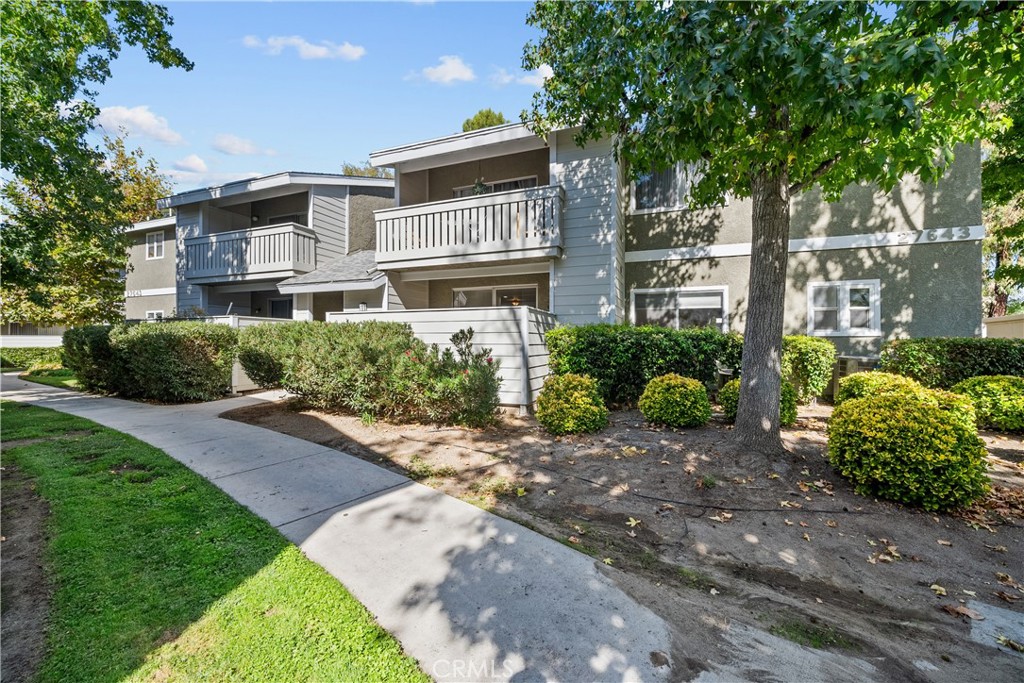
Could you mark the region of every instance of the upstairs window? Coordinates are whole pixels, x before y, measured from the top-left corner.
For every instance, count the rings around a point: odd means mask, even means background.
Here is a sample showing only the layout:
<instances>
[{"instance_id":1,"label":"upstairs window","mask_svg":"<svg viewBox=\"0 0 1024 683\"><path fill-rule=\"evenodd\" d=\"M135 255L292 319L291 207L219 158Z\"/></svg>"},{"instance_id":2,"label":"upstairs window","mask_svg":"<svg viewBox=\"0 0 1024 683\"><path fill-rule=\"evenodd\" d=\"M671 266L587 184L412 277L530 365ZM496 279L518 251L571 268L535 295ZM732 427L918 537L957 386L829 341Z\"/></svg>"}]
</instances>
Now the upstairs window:
<instances>
[{"instance_id":1,"label":"upstairs window","mask_svg":"<svg viewBox=\"0 0 1024 683\"><path fill-rule=\"evenodd\" d=\"M678 163L667 169L643 174L633 183L632 202L632 212L639 213L686 209L689 204L692 190L704 176L697 164L688 164Z\"/></svg>"},{"instance_id":2,"label":"upstairs window","mask_svg":"<svg viewBox=\"0 0 1024 683\"><path fill-rule=\"evenodd\" d=\"M146 260L154 260L164 258L164 234L161 230L160 232L151 232L146 234Z\"/></svg>"},{"instance_id":3,"label":"upstairs window","mask_svg":"<svg viewBox=\"0 0 1024 683\"><path fill-rule=\"evenodd\" d=\"M822 283L810 283L808 287L808 334L819 336L880 336L880 280L857 280Z\"/></svg>"},{"instance_id":4,"label":"upstairs window","mask_svg":"<svg viewBox=\"0 0 1024 683\"><path fill-rule=\"evenodd\" d=\"M632 291L632 321L636 326L653 325L678 329L690 327L713 326L724 331L728 331L728 287L696 287L694 288L662 289L637 289Z\"/></svg>"}]
</instances>

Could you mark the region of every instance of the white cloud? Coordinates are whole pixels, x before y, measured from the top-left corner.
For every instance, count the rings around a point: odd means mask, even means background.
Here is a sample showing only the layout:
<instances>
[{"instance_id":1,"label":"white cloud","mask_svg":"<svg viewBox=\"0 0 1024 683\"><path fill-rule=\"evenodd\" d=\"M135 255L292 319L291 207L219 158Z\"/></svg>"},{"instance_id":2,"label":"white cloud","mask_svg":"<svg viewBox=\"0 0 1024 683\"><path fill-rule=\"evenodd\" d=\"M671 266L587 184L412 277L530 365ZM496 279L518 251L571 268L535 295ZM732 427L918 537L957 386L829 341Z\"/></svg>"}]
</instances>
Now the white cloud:
<instances>
[{"instance_id":1,"label":"white cloud","mask_svg":"<svg viewBox=\"0 0 1024 683\"><path fill-rule=\"evenodd\" d=\"M348 61L354 61L363 57L366 53L366 49L362 46L352 44L346 41L340 45L324 39L318 43L312 43L300 36L270 36L265 40L253 35L248 35L243 38L242 44L247 48L260 49L266 54L274 56L280 55L288 47L294 48L301 59L340 59Z\"/></svg>"},{"instance_id":2,"label":"white cloud","mask_svg":"<svg viewBox=\"0 0 1024 683\"><path fill-rule=\"evenodd\" d=\"M164 172L176 186L176 191L182 191L190 189L217 186L240 180L258 177L266 174L254 171L246 172L202 172L182 170L171 170Z\"/></svg>"},{"instance_id":3,"label":"white cloud","mask_svg":"<svg viewBox=\"0 0 1024 683\"><path fill-rule=\"evenodd\" d=\"M260 148L251 140L227 133L217 134L212 143L212 146L215 150L232 156L245 155L263 155L272 156L276 154L275 150Z\"/></svg>"},{"instance_id":4,"label":"white cloud","mask_svg":"<svg viewBox=\"0 0 1024 683\"><path fill-rule=\"evenodd\" d=\"M171 129L166 118L157 115L150 110L148 106L142 105L134 107L114 106L102 108L96 120L98 124L112 134L122 127L131 135L146 137L171 145L183 145L185 141L181 134Z\"/></svg>"},{"instance_id":5,"label":"white cloud","mask_svg":"<svg viewBox=\"0 0 1024 683\"><path fill-rule=\"evenodd\" d=\"M537 69L529 72L523 72L518 75L511 73L506 69L502 68L496 68L489 79L492 84L499 87L508 85L512 83L531 86L538 88L542 87L545 80L553 75L553 71L550 66L543 64Z\"/></svg>"},{"instance_id":6,"label":"white cloud","mask_svg":"<svg viewBox=\"0 0 1024 683\"><path fill-rule=\"evenodd\" d=\"M458 56L452 55L440 56L438 65L424 68L421 72L422 76L430 81L446 85L450 85L460 81L469 82L477 79L473 69Z\"/></svg>"},{"instance_id":7,"label":"white cloud","mask_svg":"<svg viewBox=\"0 0 1024 683\"><path fill-rule=\"evenodd\" d=\"M173 167L175 170L198 173L205 173L208 169L204 160L196 154L190 154L184 158L174 162Z\"/></svg>"}]
</instances>

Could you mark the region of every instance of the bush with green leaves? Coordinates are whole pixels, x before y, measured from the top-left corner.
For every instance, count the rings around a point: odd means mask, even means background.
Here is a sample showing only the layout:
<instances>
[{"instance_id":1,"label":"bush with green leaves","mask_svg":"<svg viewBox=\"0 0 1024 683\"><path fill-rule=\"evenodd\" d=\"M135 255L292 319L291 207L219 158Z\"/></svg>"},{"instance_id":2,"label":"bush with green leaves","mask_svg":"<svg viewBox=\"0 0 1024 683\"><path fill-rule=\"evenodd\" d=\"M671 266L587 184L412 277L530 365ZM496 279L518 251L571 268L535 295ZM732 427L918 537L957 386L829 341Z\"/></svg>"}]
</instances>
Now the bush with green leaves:
<instances>
[{"instance_id":1,"label":"bush with green leaves","mask_svg":"<svg viewBox=\"0 0 1024 683\"><path fill-rule=\"evenodd\" d=\"M910 378L891 373L878 371L867 371L854 373L840 379L834 398L834 405L838 406L847 400L889 393L918 393L924 388L921 384Z\"/></svg>"},{"instance_id":2,"label":"bush with green leaves","mask_svg":"<svg viewBox=\"0 0 1024 683\"><path fill-rule=\"evenodd\" d=\"M118 389L120 393L171 403L215 400L230 391L232 369L236 354L237 330L226 325L191 321L116 325L109 334L109 344L117 359L124 364L130 382Z\"/></svg>"},{"instance_id":3,"label":"bush with green leaves","mask_svg":"<svg viewBox=\"0 0 1024 683\"><path fill-rule=\"evenodd\" d=\"M831 381L836 360L836 349L833 343L828 339L803 335L792 335L783 338L782 374L789 382L796 393L799 404L806 404L823 393Z\"/></svg>"},{"instance_id":4,"label":"bush with green leaves","mask_svg":"<svg viewBox=\"0 0 1024 683\"><path fill-rule=\"evenodd\" d=\"M452 423L475 427L483 427L493 423L499 403L500 363L492 357L490 349L485 348L474 351L472 343L474 331L470 328L455 333L451 338L453 349L446 349L438 356L434 346L431 350L431 357L436 359L426 394L426 407L428 420L438 423Z\"/></svg>"},{"instance_id":5,"label":"bush with green leaves","mask_svg":"<svg viewBox=\"0 0 1024 683\"><path fill-rule=\"evenodd\" d=\"M951 391L968 397L975 407L978 427L1010 432L1024 432L1024 377L997 375L972 377L953 386Z\"/></svg>"},{"instance_id":6,"label":"bush with green leaves","mask_svg":"<svg viewBox=\"0 0 1024 683\"><path fill-rule=\"evenodd\" d=\"M828 425L828 459L837 471L853 483L858 493L922 507L927 510L950 509L967 505L987 493L988 480L985 474L985 449L973 424L968 424L961 413L950 412L949 395L938 396L925 388L917 392L885 393L847 400L835 409Z\"/></svg>"},{"instance_id":7,"label":"bush with green leaves","mask_svg":"<svg viewBox=\"0 0 1024 683\"><path fill-rule=\"evenodd\" d=\"M0 350L0 367L9 368L16 368L28 370L34 367L59 366L62 362L62 347L5 347Z\"/></svg>"},{"instance_id":8,"label":"bush with green leaves","mask_svg":"<svg viewBox=\"0 0 1024 683\"><path fill-rule=\"evenodd\" d=\"M913 378L926 387L948 389L970 377L1007 375L1014 376L1024 376L1024 339L980 338L937 338L896 339L885 344L881 352L880 369Z\"/></svg>"},{"instance_id":9,"label":"bush with green leaves","mask_svg":"<svg viewBox=\"0 0 1024 683\"><path fill-rule=\"evenodd\" d=\"M608 412L601 395L596 380L588 376L570 373L559 375L551 375L546 380L537 400L536 418L547 431L555 435L596 432L605 427L608 422Z\"/></svg>"},{"instance_id":10,"label":"bush with green leaves","mask_svg":"<svg viewBox=\"0 0 1024 683\"><path fill-rule=\"evenodd\" d=\"M80 387L88 391L104 393L116 393L128 390L131 386L130 378L124 360L110 344L111 325L87 325L69 329L63 334L63 355L65 367L73 371L79 382Z\"/></svg>"},{"instance_id":11,"label":"bush with green leaves","mask_svg":"<svg viewBox=\"0 0 1024 683\"><path fill-rule=\"evenodd\" d=\"M647 422L680 428L704 426L711 417L711 409L707 391L703 383L695 379L671 373L653 378L646 387L638 402L638 407Z\"/></svg>"},{"instance_id":12,"label":"bush with green leaves","mask_svg":"<svg viewBox=\"0 0 1024 683\"><path fill-rule=\"evenodd\" d=\"M719 365L726 369L739 370L742 351L742 338L736 333L726 334L715 328L709 327L676 330L662 327L597 324L591 325L558 327L548 332L546 338L550 356L549 365L554 374L586 374L596 381L605 403L610 406L633 406L652 378L672 373L697 379L707 387L716 387Z\"/></svg>"},{"instance_id":13,"label":"bush with green leaves","mask_svg":"<svg viewBox=\"0 0 1024 683\"><path fill-rule=\"evenodd\" d=\"M726 419L730 423L735 422L736 415L738 410L740 390L740 379L729 380L718 392L717 401L722 408ZM787 380L783 380L781 386L780 409L780 425L790 427L796 424L797 416L797 394L794 388Z\"/></svg>"}]
</instances>

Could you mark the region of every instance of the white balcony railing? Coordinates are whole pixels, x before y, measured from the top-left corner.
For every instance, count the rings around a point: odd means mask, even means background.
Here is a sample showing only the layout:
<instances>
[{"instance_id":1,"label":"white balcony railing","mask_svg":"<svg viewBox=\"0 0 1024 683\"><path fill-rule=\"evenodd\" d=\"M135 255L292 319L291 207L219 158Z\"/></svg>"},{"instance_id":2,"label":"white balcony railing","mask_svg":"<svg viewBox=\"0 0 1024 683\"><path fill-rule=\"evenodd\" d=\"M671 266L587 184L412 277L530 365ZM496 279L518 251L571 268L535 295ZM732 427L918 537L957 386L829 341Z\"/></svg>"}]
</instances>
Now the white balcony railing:
<instances>
[{"instance_id":1,"label":"white balcony railing","mask_svg":"<svg viewBox=\"0 0 1024 683\"><path fill-rule=\"evenodd\" d=\"M560 186L546 186L380 210L375 212L377 232L377 263L380 268L412 267L478 261L512 260L559 256L562 244L561 219L564 192Z\"/></svg>"},{"instance_id":2,"label":"white balcony railing","mask_svg":"<svg viewBox=\"0 0 1024 683\"><path fill-rule=\"evenodd\" d=\"M313 271L316 266L316 238L314 232L305 226L293 223L286 223L264 227L224 232L185 239L185 277L191 280L214 282L254 279L258 277L289 276Z\"/></svg>"}]
</instances>

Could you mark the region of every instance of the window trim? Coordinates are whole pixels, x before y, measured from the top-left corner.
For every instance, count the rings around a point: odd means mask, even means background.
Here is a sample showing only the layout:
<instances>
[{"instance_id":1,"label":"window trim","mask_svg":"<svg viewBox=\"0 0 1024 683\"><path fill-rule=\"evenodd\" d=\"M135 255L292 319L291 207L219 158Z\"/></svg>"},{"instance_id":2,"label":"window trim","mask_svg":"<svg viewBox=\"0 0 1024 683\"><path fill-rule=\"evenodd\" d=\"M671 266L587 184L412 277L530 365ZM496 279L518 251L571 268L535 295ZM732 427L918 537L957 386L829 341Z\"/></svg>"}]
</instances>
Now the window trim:
<instances>
[{"instance_id":1,"label":"window trim","mask_svg":"<svg viewBox=\"0 0 1024 683\"><path fill-rule=\"evenodd\" d=\"M520 285L503 285L481 286L457 287L452 287L452 309L474 307L459 307L454 305L454 299L456 292L463 291L476 291L491 290L491 303L490 307L498 307L497 300L497 290L520 289L533 289L535 293L535 299L539 308L539 285L535 283L525 283Z\"/></svg>"},{"instance_id":2,"label":"window trim","mask_svg":"<svg viewBox=\"0 0 1024 683\"><path fill-rule=\"evenodd\" d=\"M822 337L881 337L880 279L860 279L858 280L844 280L808 282L807 289L806 329L808 335ZM814 329L814 313L816 309L813 303L814 288L837 286L837 329L833 331L819 330ZM872 325L868 328L851 328L849 297L851 288L869 288L871 319Z\"/></svg>"},{"instance_id":3,"label":"window trim","mask_svg":"<svg viewBox=\"0 0 1024 683\"><path fill-rule=\"evenodd\" d=\"M629 213L632 215L645 215L675 212L681 212L691 210L689 206L689 195L687 195L686 201L673 207L657 207L642 209L636 208L636 180L630 181ZM697 162L686 164L677 161L674 165L676 172L677 183L681 184L684 166L697 166ZM721 206L729 206L728 194L722 201ZM681 199L677 196L677 202Z\"/></svg>"},{"instance_id":4,"label":"window trim","mask_svg":"<svg viewBox=\"0 0 1024 683\"><path fill-rule=\"evenodd\" d=\"M145 319L148 321L155 320L159 320L164 318L164 312L161 308L160 310L145 310Z\"/></svg>"},{"instance_id":5,"label":"window trim","mask_svg":"<svg viewBox=\"0 0 1024 683\"><path fill-rule=\"evenodd\" d=\"M538 175L533 175L529 175L517 177L501 179L496 181L482 183L486 186L492 186L499 184L532 179L538 184L533 188L526 189L534 189L540 187ZM458 186L452 187L452 198L457 199L475 196L473 195L466 195L462 197L456 195L456 191L474 188L476 183L468 185ZM512 192L517 190L508 190Z\"/></svg>"},{"instance_id":6,"label":"window trim","mask_svg":"<svg viewBox=\"0 0 1024 683\"><path fill-rule=\"evenodd\" d=\"M289 224L304 225L297 221L284 221L278 220L284 218L302 218L302 214L298 212L290 212L292 213L281 214L273 216L268 216L267 221L267 226L283 225Z\"/></svg>"},{"instance_id":7,"label":"window trim","mask_svg":"<svg viewBox=\"0 0 1024 683\"><path fill-rule=\"evenodd\" d=\"M164 231L156 231L146 233L146 260L162 260L165 256L165 249L164 245L166 238ZM151 238L158 236L160 240L151 243ZM150 255L150 247L153 247L153 256ZM156 255L158 250L160 255Z\"/></svg>"},{"instance_id":8,"label":"window trim","mask_svg":"<svg viewBox=\"0 0 1024 683\"><path fill-rule=\"evenodd\" d=\"M713 292L722 294L722 321L720 326L721 332L728 332L730 312L729 301L729 289L728 285L714 286L678 287L656 288L633 288L630 293L630 324L636 327L636 294L656 294L707 293ZM678 330L678 313L676 322ZM680 310L677 305L676 311Z\"/></svg>"}]
</instances>

